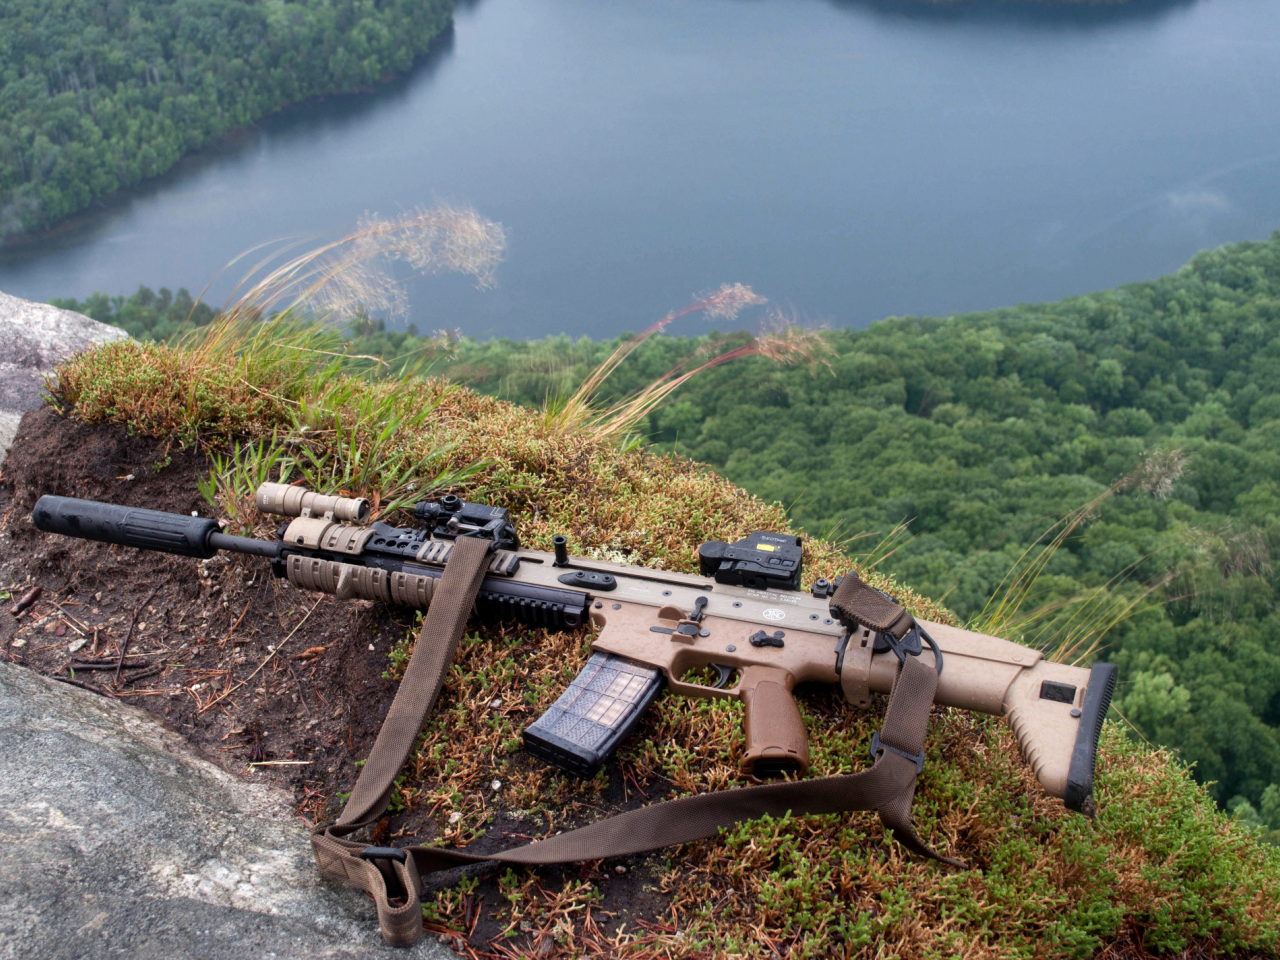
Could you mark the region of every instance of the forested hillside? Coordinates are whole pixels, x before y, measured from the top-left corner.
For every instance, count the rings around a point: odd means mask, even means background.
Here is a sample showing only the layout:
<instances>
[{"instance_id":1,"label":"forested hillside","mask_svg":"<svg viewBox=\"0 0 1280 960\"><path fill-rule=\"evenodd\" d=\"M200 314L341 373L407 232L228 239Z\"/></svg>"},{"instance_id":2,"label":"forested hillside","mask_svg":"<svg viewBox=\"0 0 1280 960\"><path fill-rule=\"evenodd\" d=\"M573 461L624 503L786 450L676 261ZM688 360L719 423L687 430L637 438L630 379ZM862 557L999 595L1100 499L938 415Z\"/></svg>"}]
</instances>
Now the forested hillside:
<instances>
[{"instance_id":1,"label":"forested hillside","mask_svg":"<svg viewBox=\"0 0 1280 960\"><path fill-rule=\"evenodd\" d=\"M357 90L391 73L405 71L452 18L451 0L35 0L8 0L0 6L0 240L46 228L100 198L170 169L182 155L294 102L319 94Z\"/></svg>"},{"instance_id":2,"label":"forested hillside","mask_svg":"<svg viewBox=\"0 0 1280 960\"><path fill-rule=\"evenodd\" d=\"M786 503L793 518L815 534L868 535L849 544L853 552L870 550L900 522L911 523L881 566L969 619L979 615L992 594L1007 595L1011 571L1026 569L1057 521L1096 499L1096 506L1051 557L1022 608L1065 620L1119 620L1106 637L1104 654L1123 670L1118 708L1150 740L1177 747L1223 802L1280 832L1280 643L1273 556L1280 547L1280 235L1200 254L1175 275L1086 297L947 318L892 318L863 331L828 331L829 364L811 372L751 358L702 373L649 419L653 441L704 462L754 493ZM560 341L462 343L442 370L500 395L535 404L581 380L614 344ZM706 341L663 337L648 342L605 385L615 397L653 380ZM392 355L415 346L404 334L372 333L359 346Z\"/></svg>"},{"instance_id":3,"label":"forested hillside","mask_svg":"<svg viewBox=\"0 0 1280 960\"><path fill-rule=\"evenodd\" d=\"M827 331L828 361L808 371L750 358L701 373L648 420L651 441L711 465L755 494L785 502L794 520L814 533L852 539L849 551L882 555L881 568L971 620L981 616L991 597L1009 597L1011 582L1041 557L1045 568L1030 586L1018 627L1030 641L1058 629L1111 624L1102 653L1123 670L1116 708L1150 741L1177 747L1221 801L1280 840L1280 620L1273 555L1280 549L1280 239L1206 251L1174 275L1085 297L950 318L892 318L863 331ZM412 357L446 348L431 367L490 392L533 405L572 389L617 345L561 338L534 342L432 340L367 324L356 334L358 353ZM605 384L602 399L617 398L648 384L694 351L739 335L648 340ZM62 302L141 334L167 335L179 318L145 289L130 298ZM1092 504L1055 552L1051 542L1066 519Z\"/></svg>"}]
</instances>

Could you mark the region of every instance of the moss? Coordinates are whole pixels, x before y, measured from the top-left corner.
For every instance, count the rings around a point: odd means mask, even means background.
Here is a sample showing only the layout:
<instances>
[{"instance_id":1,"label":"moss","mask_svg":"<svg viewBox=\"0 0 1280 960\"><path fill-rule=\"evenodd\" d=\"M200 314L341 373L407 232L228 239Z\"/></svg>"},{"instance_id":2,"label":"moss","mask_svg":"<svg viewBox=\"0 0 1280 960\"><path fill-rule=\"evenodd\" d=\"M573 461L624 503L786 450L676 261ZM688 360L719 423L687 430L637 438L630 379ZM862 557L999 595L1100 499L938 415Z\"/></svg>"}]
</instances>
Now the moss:
<instances>
[{"instance_id":1,"label":"moss","mask_svg":"<svg viewBox=\"0 0 1280 960\"><path fill-rule=\"evenodd\" d=\"M1071 814L1040 790L1004 722L941 708L934 715L914 815L925 841L969 862L967 871L912 859L889 840L874 814L758 820L671 852L659 886L672 897L670 918L606 935L595 925L600 889L578 878L550 890L528 871L510 871L501 880L504 932L497 940L525 937L570 954L591 951L639 956L1076 957L1196 950L1225 955L1280 951L1280 852L1238 828L1169 754L1132 743L1108 725L1099 756L1096 821ZM230 356L124 343L95 349L58 370L58 398L76 416L221 450L231 439L291 436L341 460L374 450L445 472L480 463L458 489L469 498L510 507L526 544L546 550L554 533L566 534L572 550L625 556L630 562L692 571L698 542L788 526L782 505L764 503L688 459L621 448L587 432L565 430L533 412L434 379L375 384L326 370L258 362L250 351ZM466 844L486 829L496 805L539 817L549 832L563 822L599 817L605 778L579 784L525 760L519 750L521 729L550 703L585 660L589 636L497 628L467 636L398 791L400 802L428 811L444 842ZM628 783L661 776L686 793L732 787L742 740L740 704L663 697L618 757ZM801 697L817 776L861 768L880 707L859 715L828 689ZM472 889L454 888L427 907L433 928L465 932L475 904ZM810 539L806 544L807 581L844 572L850 563L832 543ZM920 616L946 620L949 614L902 585L876 577ZM347 492L379 497L383 492L375 469ZM388 663L393 676L401 670L412 641L408 635Z\"/></svg>"}]
</instances>

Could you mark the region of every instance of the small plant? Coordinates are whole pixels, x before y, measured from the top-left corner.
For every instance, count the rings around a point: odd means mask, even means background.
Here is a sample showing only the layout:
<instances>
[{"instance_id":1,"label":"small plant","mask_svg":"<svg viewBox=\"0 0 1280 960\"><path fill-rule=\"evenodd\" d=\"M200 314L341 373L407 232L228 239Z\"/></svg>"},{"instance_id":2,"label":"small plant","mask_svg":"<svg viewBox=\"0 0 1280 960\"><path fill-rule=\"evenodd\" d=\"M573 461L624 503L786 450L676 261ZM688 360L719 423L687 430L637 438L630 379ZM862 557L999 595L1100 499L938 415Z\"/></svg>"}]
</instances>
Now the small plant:
<instances>
[{"instance_id":1,"label":"small plant","mask_svg":"<svg viewBox=\"0 0 1280 960\"><path fill-rule=\"evenodd\" d=\"M293 458L287 451L277 432L273 431L271 438L248 442L243 445L237 440L228 452L211 451L212 468L209 477L197 482L200 492L208 504L229 516L232 522L246 532L252 530L255 514L250 512L255 491L261 484L272 480L287 484L294 466Z\"/></svg>"},{"instance_id":2,"label":"small plant","mask_svg":"<svg viewBox=\"0 0 1280 960\"><path fill-rule=\"evenodd\" d=\"M309 488L322 491L342 490L353 495L369 495L376 513L393 511L414 500L422 499L439 490L459 486L489 465L483 459L451 467L455 445L424 448L420 442L445 393L439 392L429 402L410 407L401 402L401 394L412 386L406 377L368 389L356 389L356 380L334 385L327 395L299 404L293 419L321 426L296 423L293 462Z\"/></svg>"}]
</instances>

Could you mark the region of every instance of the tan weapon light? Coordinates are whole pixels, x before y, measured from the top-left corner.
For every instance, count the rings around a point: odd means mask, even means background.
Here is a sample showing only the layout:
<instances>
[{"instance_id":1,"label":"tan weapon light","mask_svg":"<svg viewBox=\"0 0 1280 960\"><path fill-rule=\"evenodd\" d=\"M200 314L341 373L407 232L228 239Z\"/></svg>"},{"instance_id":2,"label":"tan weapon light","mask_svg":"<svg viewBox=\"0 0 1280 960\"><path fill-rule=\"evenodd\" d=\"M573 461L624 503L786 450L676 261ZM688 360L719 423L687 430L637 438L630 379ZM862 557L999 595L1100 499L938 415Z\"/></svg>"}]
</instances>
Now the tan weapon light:
<instances>
[{"instance_id":1,"label":"tan weapon light","mask_svg":"<svg viewBox=\"0 0 1280 960\"><path fill-rule=\"evenodd\" d=\"M314 517L343 522L367 523L370 518L370 507L368 499L328 496L309 491L301 487L277 483L262 483L255 493L255 503L259 511L287 517Z\"/></svg>"}]
</instances>

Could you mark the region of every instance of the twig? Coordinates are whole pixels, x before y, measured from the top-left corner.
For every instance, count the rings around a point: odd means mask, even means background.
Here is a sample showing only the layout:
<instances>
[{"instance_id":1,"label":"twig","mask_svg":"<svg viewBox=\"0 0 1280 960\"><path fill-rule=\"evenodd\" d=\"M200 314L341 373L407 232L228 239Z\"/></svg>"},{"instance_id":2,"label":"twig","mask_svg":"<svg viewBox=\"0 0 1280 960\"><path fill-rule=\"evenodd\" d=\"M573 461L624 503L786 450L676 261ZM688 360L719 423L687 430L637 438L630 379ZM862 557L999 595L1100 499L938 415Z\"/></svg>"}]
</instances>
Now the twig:
<instances>
[{"instance_id":1,"label":"twig","mask_svg":"<svg viewBox=\"0 0 1280 960\"><path fill-rule=\"evenodd\" d=\"M629 777L636 791L639 795L647 800L649 795L644 791L639 782L638 778L630 764L620 764L622 770L625 788L626 781Z\"/></svg>"},{"instance_id":2,"label":"twig","mask_svg":"<svg viewBox=\"0 0 1280 960\"><path fill-rule=\"evenodd\" d=\"M467 934L468 939L474 936L475 930L481 915L483 906L483 897L477 896L474 900L474 904L468 901L466 913L472 913L472 917ZM471 912L474 905L474 913Z\"/></svg>"},{"instance_id":3,"label":"twig","mask_svg":"<svg viewBox=\"0 0 1280 960\"><path fill-rule=\"evenodd\" d=\"M236 690L244 686L258 674L276 655L289 641L312 614L325 597L321 596L287 636L275 648L253 672L243 680L229 687L222 695L208 703L200 712L202 714L214 705L224 699Z\"/></svg>"},{"instance_id":4,"label":"twig","mask_svg":"<svg viewBox=\"0 0 1280 960\"><path fill-rule=\"evenodd\" d=\"M68 627L78 635L87 639L87 635L77 625L78 621L74 621L74 619L67 616L65 612L62 621L63 627Z\"/></svg>"},{"instance_id":5,"label":"twig","mask_svg":"<svg viewBox=\"0 0 1280 960\"><path fill-rule=\"evenodd\" d=\"M43 587L37 585L23 595L10 609L10 615L18 616L28 608L33 605L43 592Z\"/></svg>"},{"instance_id":6,"label":"twig","mask_svg":"<svg viewBox=\"0 0 1280 960\"><path fill-rule=\"evenodd\" d=\"M152 677L160 674L164 671L158 666L153 666L138 673L125 677L124 684L127 685L135 683L142 679Z\"/></svg>"},{"instance_id":7,"label":"twig","mask_svg":"<svg viewBox=\"0 0 1280 960\"><path fill-rule=\"evenodd\" d=\"M147 660L142 662L122 663L113 664L109 663L83 662L71 662L64 665L63 669L92 671L101 670L139 669L149 666Z\"/></svg>"},{"instance_id":8,"label":"twig","mask_svg":"<svg viewBox=\"0 0 1280 960\"><path fill-rule=\"evenodd\" d=\"M300 700L309 719L312 719L312 714L306 700L305 692L300 679L289 662L288 658L282 658L281 662L283 663L292 677L297 688Z\"/></svg>"},{"instance_id":9,"label":"twig","mask_svg":"<svg viewBox=\"0 0 1280 960\"><path fill-rule=\"evenodd\" d=\"M248 610L252 603L252 597L247 602L238 619L232 624L223 640L218 644L221 646L225 645L246 615Z\"/></svg>"},{"instance_id":10,"label":"twig","mask_svg":"<svg viewBox=\"0 0 1280 960\"><path fill-rule=\"evenodd\" d=\"M247 765L250 768L262 766L287 765L309 765L313 761L285 760L278 760L274 761L266 761L252 762Z\"/></svg>"},{"instance_id":11,"label":"twig","mask_svg":"<svg viewBox=\"0 0 1280 960\"><path fill-rule=\"evenodd\" d=\"M108 697L113 697L114 694L92 685L72 678L53 675L49 678L59 682L71 685Z\"/></svg>"},{"instance_id":12,"label":"twig","mask_svg":"<svg viewBox=\"0 0 1280 960\"><path fill-rule=\"evenodd\" d=\"M78 626L84 636L83 631L89 631L94 628L91 628L83 622L74 617L65 610L66 604L55 601L55 605L61 610L63 616L72 623L73 626Z\"/></svg>"},{"instance_id":13,"label":"twig","mask_svg":"<svg viewBox=\"0 0 1280 960\"><path fill-rule=\"evenodd\" d=\"M136 624L139 615L159 590L159 584L152 589L148 596L134 611L127 634L123 642L113 681L118 684L120 673Z\"/></svg>"}]
</instances>

